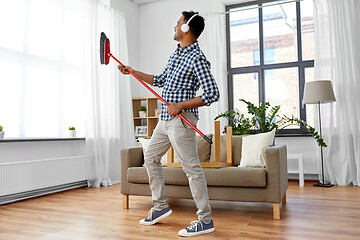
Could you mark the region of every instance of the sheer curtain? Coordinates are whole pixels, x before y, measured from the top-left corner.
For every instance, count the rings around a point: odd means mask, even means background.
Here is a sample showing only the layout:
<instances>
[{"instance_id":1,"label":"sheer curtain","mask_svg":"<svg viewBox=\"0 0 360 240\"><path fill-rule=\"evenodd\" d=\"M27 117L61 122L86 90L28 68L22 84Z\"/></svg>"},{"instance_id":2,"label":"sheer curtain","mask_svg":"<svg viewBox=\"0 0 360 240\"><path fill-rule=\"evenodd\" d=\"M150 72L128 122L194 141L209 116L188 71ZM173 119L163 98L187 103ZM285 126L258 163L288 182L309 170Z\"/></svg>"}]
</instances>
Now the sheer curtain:
<instances>
[{"instance_id":1,"label":"sheer curtain","mask_svg":"<svg viewBox=\"0 0 360 240\"><path fill-rule=\"evenodd\" d=\"M204 133L214 133L214 119L218 114L227 110L227 101L228 97L227 88L227 73L226 46L225 19L225 14L218 13L224 11L224 6L221 1L212 0L207 2L206 10L200 13L205 19L205 29L199 39L199 44L211 65L211 71L218 85L220 93L220 98L219 102L213 104L209 107L203 107L199 108L200 119L197 127ZM221 126L225 126L226 120L220 118Z\"/></svg>"},{"instance_id":2,"label":"sheer curtain","mask_svg":"<svg viewBox=\"0 0 360 240\"><path fill-rule=\"evenodd\" d=\"M315 29L315 80L330 79L332 82L336 97L336 103L328 104L323 104L321 107L323 134L328 146L325 150L324 157L325 181L331 181L331 183L341 185L348 185L350 184L359 185L360 181L360 129L359 127L360 117L360 33L359 29L360 19L359 15L360 9L360 1L356 0L314 0L314 7Z\"/></svg>"},{"instance_id":3,"label":"sheer curtain","mask_svg":"<svg viewBox=\"0 0 360 240\"><path fill-rule=\"evenodd\" d=\"M128 61L126 34L125 23L125 18L123 14L105 5L100 1L92 0L86 0L85 10L85 70L86 136L86 143L87 153L89 157L87 166L88 182L89 187L109 186L120 181L120 149L135 144L133 128L130 79L121 75L114 60L110 60L109 65L101 65L99 58L99 41L101 31L105 32L111 43L111 50L112 54L124 62Z\"/></svg>"}]
</instances>

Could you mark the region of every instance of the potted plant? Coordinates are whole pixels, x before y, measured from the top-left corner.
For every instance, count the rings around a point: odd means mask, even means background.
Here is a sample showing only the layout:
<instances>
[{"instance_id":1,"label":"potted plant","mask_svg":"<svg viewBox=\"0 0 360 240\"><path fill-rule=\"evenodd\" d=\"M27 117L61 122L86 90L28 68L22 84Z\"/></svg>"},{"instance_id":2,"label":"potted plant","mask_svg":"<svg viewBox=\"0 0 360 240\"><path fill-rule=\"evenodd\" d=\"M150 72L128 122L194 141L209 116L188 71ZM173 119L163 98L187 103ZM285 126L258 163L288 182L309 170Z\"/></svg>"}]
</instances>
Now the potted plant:
<instances>
[{"instance_id":1,"label":"potted plant","mask_svg":"<svg viewBox=\"0 0 360 240\"><path fill-rule=\"evenodd\" d=\"M0 124L0 139L3 139L4 137L5 131L4 133L3 128Z\"/></svg>"},{"instance_id":2,"label":"potted plant","mask_svg":"<svg viewBox=\"0 0 360 240\"><path fill-rule=\"evenodd\" d=\"M147 108L144 106L140 106L138 109L139 113L139 117L146 117L146 112Z\"/></svg>"},{"instance_id":3,"label":"potted plant","mask_svg":"<svg viewBox=\"0 0 360 240\"><path fill-rule=\"evenodd\" d=\"M248 113L253 117L247 119L244 115L234 111L227 111L218 115L215 119L216 120L223 117L229 119L233 130L233 135L237 135L254 134L268 132L274 129L283 129L291 125L297 125L306 129L313 137L317 141L318 145L323 147L327 147L325 142L315 130L314 128L309 125L304 121L294 117L295 116L289 117L285 115L281 116L277 115L278 111L280 110L280 106L276 106L271 108L267 115L266 112L269 107L270 109L270 102L261 103L257 108L254 104L243 99L238 99L246 104L247 104ZM226 132L226 128L225 126L224 132ZM280 120L275 120L278 118Z\"/></svg>"},{"instance_id":4,"label":"potted plant","mask_svg":"<svg viewBox=\"0 0 360 240\"><path fill-rule=\"evenodd\" d=\"M69 128L70 137L75 138L76 138L76 132L75 127L72 126L70 127Z\"/></svg>"}]
</instances>

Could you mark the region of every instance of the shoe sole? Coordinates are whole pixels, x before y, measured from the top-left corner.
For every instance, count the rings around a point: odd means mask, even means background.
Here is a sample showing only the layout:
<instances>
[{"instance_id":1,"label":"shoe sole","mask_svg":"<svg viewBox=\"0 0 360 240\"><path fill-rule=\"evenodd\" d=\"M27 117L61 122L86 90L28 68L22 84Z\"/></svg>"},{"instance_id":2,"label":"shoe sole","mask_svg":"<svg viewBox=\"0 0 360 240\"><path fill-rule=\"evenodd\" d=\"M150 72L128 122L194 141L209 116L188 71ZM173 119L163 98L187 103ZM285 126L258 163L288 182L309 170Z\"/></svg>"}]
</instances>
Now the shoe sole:
<instances>
[{"instance_id":1,"label":"shoe sole","mask_svg":"<svg viewBox=\"0 0 360 240\"><path fill-rule=\"evenodd\" d=\"M191 233L186 232L186 231L183 233L181 233L181 229L178 234L183 237L187 237L196 236L208 233L214 232L215 228L210 228L212 229L208 229L203 231Z\"/></svg>"},{"instance_id":2,"label":"shoe sole","mask_svg":"<svg viewBox=\"0 0 360 240\"><path fill-rule=\"evenodd\" d=\"M144 221L145 219L140 220L139 223L142 225L153 225L157 223L159 221L172 214L172 210L170 208L170 210L161 216L150 222L146 222Z\"/></svg>"}]
</instances>

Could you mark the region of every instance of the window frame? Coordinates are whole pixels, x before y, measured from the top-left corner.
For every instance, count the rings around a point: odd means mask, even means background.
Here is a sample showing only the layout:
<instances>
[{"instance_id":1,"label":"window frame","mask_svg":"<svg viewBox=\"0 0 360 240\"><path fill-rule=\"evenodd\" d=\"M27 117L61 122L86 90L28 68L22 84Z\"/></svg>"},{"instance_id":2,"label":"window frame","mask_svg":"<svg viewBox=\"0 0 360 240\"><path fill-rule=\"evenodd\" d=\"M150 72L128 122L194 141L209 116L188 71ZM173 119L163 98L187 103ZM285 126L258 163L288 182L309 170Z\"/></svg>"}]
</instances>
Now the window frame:
<instances>
[{"instance_id":1,"label":"window frame","mask_svg":"<svg viewBox=\"0 0 360 240\"><path fill-rule=\"evenodd\" d=\"M231 52L230 29L230 14L226 14L226 40L227 62L227 66L228 98L228 110L232 110L234 108L233 89L233 76L237 74L252 73L258 73L258 81L259 103L265 102L265 80L264 71L269 69L273 70L277 69L294 67L298 67L299 101L300 119L306 121L306 108L302 106L302 102L305 83L305 68L309 68L314 67L314 60L303 60L302 55L301 23L301 11L300 2L296 1L296 11L297 33L297 50L298 60L293 62L277 63L264 65L264 46L263 15L263 10L261 7L264 3L277 2L274 0L259 0L244 3L229 5L226 6L226 12L229 12L235 8L258 5L259 25L259 40L260 64L255 66L235 67L231 67ZM277 136L284 135L310 135L305 128L302 127L298 129L282 129L278 131Z\"/></svg>"}]
</instances>

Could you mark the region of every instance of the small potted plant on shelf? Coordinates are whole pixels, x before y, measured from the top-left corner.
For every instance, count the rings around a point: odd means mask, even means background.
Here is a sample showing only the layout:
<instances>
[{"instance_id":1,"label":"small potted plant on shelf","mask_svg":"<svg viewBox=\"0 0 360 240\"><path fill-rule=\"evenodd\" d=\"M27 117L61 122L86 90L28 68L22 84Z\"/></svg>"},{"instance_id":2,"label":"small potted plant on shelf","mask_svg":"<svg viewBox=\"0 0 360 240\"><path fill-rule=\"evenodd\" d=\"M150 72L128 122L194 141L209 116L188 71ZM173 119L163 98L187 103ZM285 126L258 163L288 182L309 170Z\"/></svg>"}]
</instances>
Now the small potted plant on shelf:
<instances>
[{"instance_id":1,"label":"small potted plant on shelf","mask_svg":"<svg viewBox=\"0 0 360 240\"><path fill-rule=\"evenodd\" d=\"M70 127L69 128L70 137L75 138L76 138L76 132L75 127L72 126Z\"/></svg>"},{"instance_id":2,"label":"small potted plant on shelf","mask_svg":"<svg viewBox=\"0 0 360 240\"><path fill-rule=\"evenodd\" d=\"M144 106L140 106L138 109L139 113L139 117L146 117L146 112L147 108Z\"/></svg>"},{"instance_id":3,"label":"small potted plant on shelf","mask_svg":"<svg viewBox=\"0 0 360 240\"><path fill-rule=\"evenodd\" d=\"M0 139L3 139L4 137L5 131L4 133L3 128L0 124Z\"/></svg>"}]
</instances>

